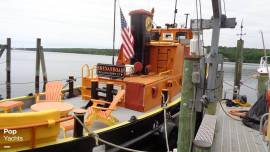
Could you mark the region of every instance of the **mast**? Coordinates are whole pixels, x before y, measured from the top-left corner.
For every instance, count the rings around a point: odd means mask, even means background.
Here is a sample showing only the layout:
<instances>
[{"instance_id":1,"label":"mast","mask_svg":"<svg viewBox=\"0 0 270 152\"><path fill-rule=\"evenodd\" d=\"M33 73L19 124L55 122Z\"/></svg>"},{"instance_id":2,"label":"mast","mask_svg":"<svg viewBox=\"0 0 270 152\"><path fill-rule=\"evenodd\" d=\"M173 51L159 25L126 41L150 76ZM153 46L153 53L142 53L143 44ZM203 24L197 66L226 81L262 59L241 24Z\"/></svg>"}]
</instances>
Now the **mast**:
<instances>
[{"instance_id":1,"label":"mast","mask_svg":"<svg viewBox=\"0 0 270 152\"><path fill-rule=\"evenodd\" d=\"M265 59L267 55L265 45L263 33L264 32L260 31L262 41L264 52L264 53Z\"/></svg>"},{"instance_id":2,"label":"mast","mask_svg":"<svg viewBox=\"0 0 270 152\"><path fill-rule=\"evenodd\" d=\"M177 1L179 0L175 0L175 6L174 13L174 17L173 26L176 27L176 21L177 7Z\"/></svg>"},{"instance_id":3,"label":"mast","mask_svg":"<svg viewBox=\"0 0 270 152\"><path fill-rule=\"evenodd\" d=\"M116 0L114 0L114 13L113 28L113 42L112 57L112 63L114 66L114 60L115 46L115 31L116 17Z\"/></svg>"}]
</instances>

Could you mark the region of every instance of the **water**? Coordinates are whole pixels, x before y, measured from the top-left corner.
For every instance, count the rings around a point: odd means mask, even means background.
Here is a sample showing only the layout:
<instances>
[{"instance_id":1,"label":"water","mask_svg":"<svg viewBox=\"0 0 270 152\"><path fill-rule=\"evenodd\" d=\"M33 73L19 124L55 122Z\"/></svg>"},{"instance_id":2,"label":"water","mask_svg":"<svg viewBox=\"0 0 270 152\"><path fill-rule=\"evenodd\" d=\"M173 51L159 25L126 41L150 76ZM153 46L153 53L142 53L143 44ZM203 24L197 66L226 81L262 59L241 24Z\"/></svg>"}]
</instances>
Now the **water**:
<instances>
[{"instance_id":1,"label":"water","mask_svg":"<svg viewBox=\"0 0 270 152\"><path fill-rule=\"evenodd\" d=\"M242 77L241 82L243 82L243 84L240 89L240 94L243 95L247 95L248 101L252 102L256 102L257 96L257 79L254 79L254 75L256 74L256 69L258 68L259 64L243 64L242 71ZM224 91L228 91L227 95L229 95L229 97L232 97L232 91L233 87L231 85L233 85L234 83L234 70L235 63L229 62L225 62L224 65L224 84L223 82ZM228 99L228 96L227 97Z\"/></svg>"},{"instance_id":2,"label":"water","mask_svg":"<svg viewBox=\"0 0 270 152\"><path fill-rule=\"evenodd\" d=\"M67 79L70 74L76 77L81 77L81 68L83 64L93 65L97 63L111 63L111 56L92 55L84 54L62 53L49 52L45 52L46 65L48 77L48 81L55 80L62 80ZM11 82L12 80L12 97L23 96L34 92L35 67L35 52L30 51L14 50L12 53ZM246 85L250 87L242 86L240 94L247 94L248 100L252 102L256 101L256 90L251 89L248 87L256 88L257 84L257 80L250 77L255 74L258 64L244 64L243 66L242 79ZM224 64L224 81L227 83L224 83L224 90L233 89L229 84L233 84L234 78L234 63L228 62ZM0 93L5 98L5 85L2 83L5 83L5 64L1 64L0 65ZM0 63L5 62L4 53L1 59L0 58ZM80 78L78 78L76 84L80 84ZM26 84L17 84L24 82L30 82Z\"/></svg>"},{"instance_id":3,"label":"water","mask_svg":"<svg viewBox=\"0 0 270 152\"><path fill-rule=\"evenodd\" d=\"M49 81L54 80L62 80L67 79L69 75L73 75L75 77L81 77L81 69L82 65L87 64L91 66L99 62L106 63L111 63L111 56L91 55L81 54L67 53L63 53L45 52L45 59L48 79ZM23 96L34 92L34 88L35 72L35 52L29 51L14 50L12 53L11 77L12 86L12 97ZM0 93L4 98L6 90L4 84L6 79L5 68L5 64L0 64ZM0 60L0 63L5 61L4 54ZM28 84L16 84L22 82L31 82ZM80 84L80 78L78 78L76 84ZM39 78L42 79L42 77Z\"/></svg>"}]
</instances>

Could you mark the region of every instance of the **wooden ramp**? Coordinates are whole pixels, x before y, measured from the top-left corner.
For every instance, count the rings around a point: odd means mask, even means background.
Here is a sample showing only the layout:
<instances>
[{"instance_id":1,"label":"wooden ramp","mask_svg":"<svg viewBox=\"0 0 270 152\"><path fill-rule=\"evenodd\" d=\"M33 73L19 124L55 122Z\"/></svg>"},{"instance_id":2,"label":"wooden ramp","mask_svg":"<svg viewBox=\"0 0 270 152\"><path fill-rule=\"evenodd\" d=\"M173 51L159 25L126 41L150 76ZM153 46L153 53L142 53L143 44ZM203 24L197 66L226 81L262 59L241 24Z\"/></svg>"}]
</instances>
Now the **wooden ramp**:
<instances>
[{"instance_id":1,"label":"wooden ramp","mask_svg":"<svg viewBox=\"0 0 270 152\"><path fill-rule=\"evenodd\" d=\"M240 121L234 120L226 115L222 110L220 106L218 104L217 111L217 121L215 133L214 142L211 151L214 152L267 152L267 147L266 142L263 141L259 131L247 127ZM227 112L227 110L228 110L224 104L223 106Z\"/></svg>"}]
</instances>

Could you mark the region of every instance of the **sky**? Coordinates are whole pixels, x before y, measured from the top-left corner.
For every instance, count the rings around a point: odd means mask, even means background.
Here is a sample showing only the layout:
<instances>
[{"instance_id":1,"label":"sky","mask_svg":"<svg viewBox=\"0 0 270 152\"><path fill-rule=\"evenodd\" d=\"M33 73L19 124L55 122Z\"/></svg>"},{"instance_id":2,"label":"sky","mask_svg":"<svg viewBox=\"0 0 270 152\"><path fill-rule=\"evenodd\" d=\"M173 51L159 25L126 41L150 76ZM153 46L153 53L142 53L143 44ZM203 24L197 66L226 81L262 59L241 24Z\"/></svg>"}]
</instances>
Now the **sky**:
<instances>
[{"instance_id":1,"label":"sky","mask_svg":"<svg viewBox=\"0 0 270 152\"><path fill-rule=\"evenodd\" d=\"M12 47L35 47L36 38L41 38L43 46L49 48L112 48L113 44L113 4L114 0L1 0L0 11L0 44L5 43L7 37L12 38ZM220 37L220 45L225 46L235 46L239 36L235 35L240 32L240 25L242 18L244 25L244 33L247 33L243 38L245 41L245 47L258 48L262 48L262 42L259 33L261 29L264 33L266 48L270 48L270 20L268 20L270 13L269 6L270 0L225 0L225 9L223 4L223 14L226 10L227 17L236 17L238 24L235 29L222 29ZM128 12L137 9L145 9L150 11L152 7L155 9L154 22L157 25L163 26L167 23L173 23L174 6L175 0L117 0L116 33L116 46L118 49L121 43L119 7L121 7L128 23L130 20ZM189 13L191 18L196 19L196 0L178 0L178 12L176 22L182 26L185 22L185 13ZM203 18L208 19L212 17L212 6L210 0L202 0L202 12ZM205 44L209 45L211 41L211 30L206 30L204 36Z\"/></svg>"}]
</instances>

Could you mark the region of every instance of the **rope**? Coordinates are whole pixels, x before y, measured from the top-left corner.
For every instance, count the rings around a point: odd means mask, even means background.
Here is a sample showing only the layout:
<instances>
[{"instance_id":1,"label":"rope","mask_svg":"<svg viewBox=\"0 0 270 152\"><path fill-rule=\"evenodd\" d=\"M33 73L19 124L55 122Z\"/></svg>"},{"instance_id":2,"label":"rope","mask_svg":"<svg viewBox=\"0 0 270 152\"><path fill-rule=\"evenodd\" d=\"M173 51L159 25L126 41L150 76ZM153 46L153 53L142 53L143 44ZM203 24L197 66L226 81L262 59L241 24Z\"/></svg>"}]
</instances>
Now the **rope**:
<instances>
[{"instance_id":1,"label":"rope","mask_svg":"<svg viewBox=\"0 0 270 152\"><path fill-rule=\"evenodd\" d=\"M241 82L240 85L243 86L244 86L254 91L256 91L258 90L245 84ZM224 83L232 87L234 87L234 85L233 85L228 82L224 81Z\"/></svg>"},{"instance_id":2,"label":"rope","mask_svg":"<svg viewBox=\"0 0 270 152\"><path fill-rule=\"evenodd\" d=\"M168 139L167 124L167 114L166 110L168 102L169 96L168 94L167 100L164 102L162 108L163 106L164 121L164 126L165 134L165 138L166 144L167 152L170 152L169 147ZM162 96L163 102L165 99L165 98L163 94L161 94Z\"/></svg>"},{"instance_id":3,"label":"rope","mask_svg":"<svg viewBox=\"0 0 270 152\"><path fill-rule=\"evenodd\" d=\"M256 74L258 73L254 73L246 79L241 82L242 83L248 81L250 79L252 79L255 74Z\"/></svg>"},{"instance_id":4,"label":"rope","mask_svg":"<svg viewBox=\"0 0 270 152\"><path fill-rule=\"evenodd\" d=\"M29 84L34 84L36 83L32 81L30 82L19 82L9 83L12 85L16 85ZM66 81L70 79L59 79L57 80L52 80L46 82L61 81ZM0 85L7 85L5 84L7 83L4 82L0 83ZM81 76L79 77L73 77L76 79L81 78ZM42 83L40 84L45 83L44 81L43 81L39 83Z\"/></svg>"},{"instance_id":5,"label":"rope","mask_svg":"<svg viewBox=\"0 0 270 152\"><path fill-rule=\"evenodd\" d=\"M141 151L137 150L124 147L114 144L105 140L100 138L96 133L92 132L92 134L96 140L96 144L98 145L98 141L99 141L106 144L119 149L128 151L133 152L144 152L146 151ZM81 124L79 125L82 125L84 129L89 133L87 134L91 134L91 132L83 122L75 115L74 114L74 118Z\"/></svg>"},{"instance_id":6,"label":"rope","mask_svg":"<svg viewBox=\"0 0 270 152\"><path fill-rule=\"evenodd\" d=\"M240 84L254 91L256 91L258 90L254 88L247 85L243 83Z\"/></svg>"},{"instance_id":7,"label":"rope","mask_svg":"<svg viewBox=\"0 0 270 152\"><path fill-rule=\"evenodd\" d=\"M231 83L224 81L224 83L232 87L234 87Z\"/></svg>"},{"instance_id":8,"label":"rope","mask_svg":"<svg viewBox=\"0 0 270 152\"><path fill-rule=\"evenodd\" d=\"M238 121L242 121L239 119L237 119L228 114L225 110L221 103L221 100L218 101L220 105L222 110L226 115L232 119Z\"/></svg>"}]
</instances>

